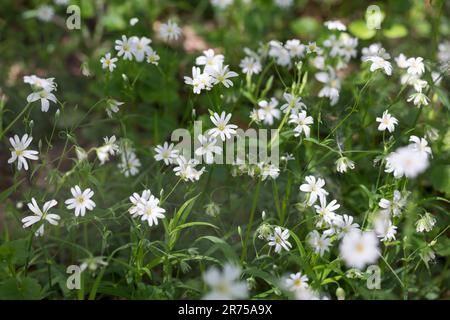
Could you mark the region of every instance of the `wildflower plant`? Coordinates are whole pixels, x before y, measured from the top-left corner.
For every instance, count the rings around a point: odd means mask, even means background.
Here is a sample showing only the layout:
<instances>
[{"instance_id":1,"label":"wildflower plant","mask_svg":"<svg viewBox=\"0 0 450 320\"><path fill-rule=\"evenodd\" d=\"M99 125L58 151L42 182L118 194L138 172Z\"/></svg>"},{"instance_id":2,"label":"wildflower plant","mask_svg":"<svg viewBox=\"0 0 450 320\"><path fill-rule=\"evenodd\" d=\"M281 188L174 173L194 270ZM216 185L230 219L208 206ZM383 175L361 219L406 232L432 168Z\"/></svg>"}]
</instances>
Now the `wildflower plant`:
<instances>
[{"instance_id":1,"label":"wildflower plant","mask_svg":"<svg viewBox=\"0 0 450 320\"><path fill-rule=\"evenodd\" d=\"M450 178L450 61L449 2L398 1L383 4L381 29L370 29L364 20L364 3L279 0L219 1L139 1L140 5L114 0L83 3L81 31L65 29L66 1L35 1L30 4L6 4L2 11L11 17L0 25L2 35L0 101L0 298L55 299L434 299L448 297ZM380 269L381 283L377 290L365 285L372 267ZM69 266L80 269L80 289L67 285ZM262 155L276 151L276 160ZM235 143L244 135L244 144Z\"/></svg>"}]
</instances>

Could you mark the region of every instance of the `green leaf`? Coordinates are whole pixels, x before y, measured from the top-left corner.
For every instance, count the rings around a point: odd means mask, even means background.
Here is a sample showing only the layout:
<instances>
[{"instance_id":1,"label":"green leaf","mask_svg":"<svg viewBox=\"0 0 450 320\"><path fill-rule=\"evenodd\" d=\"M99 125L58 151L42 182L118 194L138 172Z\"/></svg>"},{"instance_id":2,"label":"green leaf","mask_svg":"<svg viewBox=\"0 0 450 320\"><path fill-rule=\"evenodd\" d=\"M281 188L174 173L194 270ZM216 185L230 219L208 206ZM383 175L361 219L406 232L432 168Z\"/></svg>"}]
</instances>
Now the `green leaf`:
<instances>
[{"instance_id":1,"label":"green leaf","mask_svg":"<svg viewBox=\"0 0 450 320\"><path fill-rule=\"evenodd\" d=\"M11 264L17 265L21 265L25 264L26 259L28 255L27 246L28 240L24 239L17 240L11 241L0 246L0 261L6 261Z\"/></svg>"},{"instance_id":2,"label":"green leaf","mask_svg":"<svg viewBox=\"0 0 450 320\"><path fill-rule=\"evenodd\" d=\"M4 203L4 202L17 188L23 181L23 179L17 182L13 185L2 192L0 194L0 203Z\"/></svg>"},{"instance_id":3,"label":"green leaf","mask_svg":"<svg viewBox=\"0 0 450 320\"><path fill-rule=\"evenodd\" d=\"M408 35L408 31L406 27L404 25L398 24L394 24L388 29L384 29L383 32L384 35L389 38L395 39L404 37Z\"/></svg>"},{"instance_id":4,"label":"green leaf","mask_svg":"<svg viewBox=\"0 0 450 320\"><path fill-rule=\"evenodd\" d=\"M37 280L30 278L13 278L5 281L0 284L0 299L5 300L36 300L42 298L41 287Z\"/></svg>"},{"instance_id":5,"label":"green leaf","mask_svg":"<svg viewBox=\"0 0 450 320\"><path fill-rule=\"evenodd\" d=\"M316 34L319 30L321 26L321 24L315 18L311 17L303 17L301 18L296 20L290 24L290 27L292 31L296 34L300 36L303 36L307 38L310 38Z\"/></svg>"},{"instance_id":6,"label":"green leaf","mask_svg":"<svg viewBox=\"0 0 450 320\"><path fill-rule=\"evenodd\" d=\"M349 31L354 35L360 39L366 40L371 38L375 36L376 32L376 30L367 28L366 22L362 20L356 20L349 25Z\"/></svg>"},{"instance_id":7,"label":"green leaf","mask_svg":"<svg viewBox=\"0 0 450 320\"><path fill-rule=\"evenodd\" d=\"M176 233L183 229L189 228L195 226L208 226L216 229L220 229L218 227L210 223L204 222L190 222L178 226L170 232L172 233Z\"/></svg>"}]
</instances>

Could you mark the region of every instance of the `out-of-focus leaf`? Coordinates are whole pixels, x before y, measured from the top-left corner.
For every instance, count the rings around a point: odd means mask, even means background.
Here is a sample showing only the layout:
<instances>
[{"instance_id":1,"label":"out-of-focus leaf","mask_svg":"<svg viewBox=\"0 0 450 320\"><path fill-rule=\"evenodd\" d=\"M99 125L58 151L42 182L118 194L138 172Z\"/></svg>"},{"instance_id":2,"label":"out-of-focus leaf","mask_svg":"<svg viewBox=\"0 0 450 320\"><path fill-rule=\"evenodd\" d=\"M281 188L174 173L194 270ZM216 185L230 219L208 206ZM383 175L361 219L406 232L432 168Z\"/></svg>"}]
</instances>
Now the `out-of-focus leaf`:
<instances>
[{"instance_id":1,"label":"out-of-focus leaf","mask_svg":"<svg viewBox=\"0 0 450 320\"><path fill-rule=\"evenodd\" d=\"M366 24L366 22L362 20L356 20L349 25L349 31L354 35L360 39L366 40L371 38L375 36L377 30L373 29L369 29Z\"/></svg>"}]
</instances>

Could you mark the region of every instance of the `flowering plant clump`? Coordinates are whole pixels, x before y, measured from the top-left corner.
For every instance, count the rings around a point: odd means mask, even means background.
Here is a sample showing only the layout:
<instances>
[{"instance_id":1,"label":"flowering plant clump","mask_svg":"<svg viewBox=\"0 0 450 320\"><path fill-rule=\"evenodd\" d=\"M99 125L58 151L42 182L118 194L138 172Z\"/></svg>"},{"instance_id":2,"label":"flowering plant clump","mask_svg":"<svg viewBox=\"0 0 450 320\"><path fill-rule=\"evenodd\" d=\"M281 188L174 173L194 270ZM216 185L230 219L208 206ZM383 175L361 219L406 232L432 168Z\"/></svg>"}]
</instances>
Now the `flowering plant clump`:
<instances>
[{"instance_id":1,"label":"flowering plant clump","mask_svg":"<svg viewBox=\"0 0 450 320\"><path fill-rule=\"evenodd\" d=\"M445 1L396 1L380 7L378 19L370 20L363 2L334 1L252 0L157 1L82 1L79 17L66 15L66 7L79 1L34 1L35 7L25 7L25 2L6 4L2 11L10 16L0 24L2 35L0 101L0 299L339 299L448 299L448 281L450 210L450 16L450 4Z\"/></svg>"}]
</instances>

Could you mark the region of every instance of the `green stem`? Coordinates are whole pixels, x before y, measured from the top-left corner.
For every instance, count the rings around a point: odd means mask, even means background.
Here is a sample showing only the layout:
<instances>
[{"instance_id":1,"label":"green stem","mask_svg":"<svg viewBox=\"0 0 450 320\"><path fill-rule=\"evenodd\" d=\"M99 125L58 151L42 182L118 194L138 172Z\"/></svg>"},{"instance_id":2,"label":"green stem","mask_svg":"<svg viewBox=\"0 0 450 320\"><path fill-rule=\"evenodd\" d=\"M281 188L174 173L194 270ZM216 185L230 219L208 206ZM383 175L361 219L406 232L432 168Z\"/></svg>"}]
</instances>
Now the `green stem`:
<instances>
[{"instance_id":1,"label":"green stem","mask_svg":"<svg viewBox=\"0 0 450 320\"><path fill-rule=\"evenodd\" d=\"M18 115L4 130L0 133L0 139L4 138L3 137L20 118L26 113L31 105L29 102Z\"/></svg>"},{"instance_id":2,"label":"green stem","mask_svg":"<svg viewBox=\"0 0 450 320\"><path fill-rule=\"evenodd\" d=\"M257 204L258 201L260 188L261 180L259 180L256 186L256 190L255 191L250 214L249 222L247 226L246 233L243 244L243 249L241 257L241 263L246 259L247 255L248 239L249 241L250 234L252 227Z\"/></svg>"}]
</instances>

